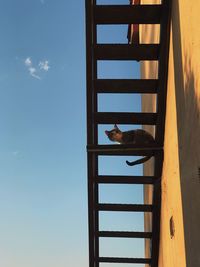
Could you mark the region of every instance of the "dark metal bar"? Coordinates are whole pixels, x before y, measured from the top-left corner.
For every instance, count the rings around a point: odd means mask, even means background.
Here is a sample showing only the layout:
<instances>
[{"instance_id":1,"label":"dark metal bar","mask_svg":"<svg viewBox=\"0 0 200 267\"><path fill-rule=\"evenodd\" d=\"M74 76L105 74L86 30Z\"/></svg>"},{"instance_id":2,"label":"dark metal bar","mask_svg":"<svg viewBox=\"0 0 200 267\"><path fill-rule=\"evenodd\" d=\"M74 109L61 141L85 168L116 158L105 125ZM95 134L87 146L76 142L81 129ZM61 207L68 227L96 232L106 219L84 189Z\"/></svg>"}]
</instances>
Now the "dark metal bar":
<instances>
[{"instance_id":1,"label":"dark metal bar","mask_svg":"<svg viewBox=\"0 0 200 267\"><path fill-rule=\"evenodd\" d=\"M94 114L94 122L98 124L116 124L114 123L121 124L133 124L152 125L156 125L157 115L156 113L145 113L139 112L141 113L137 113L131 112L133 113L123 112L99 112Z\"/></svg>"},{"instance_id":2,"label":"dark metal bar","mask_svg":"<svg viewBox=\"0 0 200 267\"><path fill-rule=\"evenodd\" d=\"M93 136L93 120L92 116L93 112L93 89L92 91L93 83L92 85L93 77L92 79L93 73L93 60L92 62L93 54L93 40L92 33L93 25L92 20L93 22L93 16L92 1L86 0L85 4L86 12L86 62L87 60L86 68L86 72L87 94L87 144L93 144L94 141ZM93 214L94 206L94 185L93 176L94 178L93 171L93 155L88 153L87 160L88 182L88 217L89 239L89 267L95 267L94 264L95 254L94 250L95 242L93 235L95 230L94 225L94 212Z\"/></svg>"},{"instance_id":3,"label":"dark metal bar","mask_svg":"<svg viewBox=\"0 0 200 267\"><path fill-rule=\"evenodd\" d=\"M151 259L143 258L128 258L112 257L101 257L97 260L100 262L115 263L125 263L142 264L151 264Z\"/></svg>"},{"instance_id":4,"label":"dark metal bar","mask_svg":"<svg viewBox=\"0 0 200 267\"><path fill-rule=\"evenodd\" d=\"M99 44L94 47L94 55L97 60L138 60L136 61L145 60L157 60L159 56L159 44L138 44L133 45L127 44Z\"/></svg>"},{"instance_id":5,"label":"dark metal bar","mask_svg":"<svg viewBox=\"0 0 200 267\"><path fill-rule=\"evenodd\" d=\"M94 93L94 80L98 79L97 78L97 62L95 58L95 55L93 55L93 100L93 108L94 112L97 112L98 110L98 98L97 94ZM98 185L96 182L94 185L94 205L96 206L97 202L98 204L99 196L99 190ZM93 37L93 41L94 43L93 48L93 52L95 47L97 43L97 26L94 22L93 24L93 33L92 31ZM99 238L96 236L92 237L95 239L95 258L96 260L99 256ZM98 156L96 155L94 155L94 162L93 166L94 172L94 176L95 178L98 174ZM98 125L96 124L94 124L94 144L97 145L98 143ZM97 210L95 210L95 231L99 231L99 214ZM99 262L97 261L94 262L95 266L95 267L99 267ZM93 9L96 5L96 0L92 0L94 1L94 4Z\"/></svg>"},{"instance_id":6,"label":"dark metal bar","mask_svg":"<svg viewBox=\"0 0 200 267\"><path fill-rule=\"evenodd\" d=\"M147 238L150 239L152 237L152 233L150 232L137 232L121 231L100 231L96 233L97 236L102 237L120 238L145 238L143 239Z\"/></svg>"},{"instance_id":7,"label":"dark metal bar","mask_svg":"<svg viewBox=\"0 0 200 267\"><path fill-rule=\"evenodd\" d=\"M98 174L98 156L96 155L94 155L94 159L93 170L94 174L93 178L95 183L94 184L94 205L95 207L97 203L98 205L99 195L99 187L97 183L95 182L95 178ZM99 257L99 239L98 237L94 235L93 237L95 240L95 259ZM95 217L95 232L99 231L99 214L98 210L94 209ZM97 267L99 266L99 262L95 262L95 267Z\"/></svg>"},{"instance_id":8,"label":"dark metal bar","mask_svg":"<svg viewBox=\"0 0 200 267\"><path fill-rule=\"evenodd\" d=\"M154 154L158 151L163 149L159 147L146 147L140 148L133 146L135 145L130 146L132 145L100 145L94 146L96 145L90 145L92 146L87 146L87 151L93 153L95 153L99 155L114 155L118 156L122 155L141 156L154 156Z\"/></svg>"},{"instance_id":9,"label":"dark metal bar","mask_svg":"<svg viewBox=\"0 0 200 267\"><path fill-rule=\"evenodd\" d=\"M96 24L150 24L159 24L160 22L162 11L162 6L160 5L129 5L131 6L125 5L99 5L95 7L95 17L94 19Z\"/></svg>"},{"instance_id":10,"label":"dark metal bar","mask_svg":"<svg viewBox=\"0 0 200 267\"><path fill-rule=\"evenodd\" d=\"M92 28L93 28L92 23L92 18L93 14L92 12L91 1L86 1L86 50L86 62L87 60L86 68L86 78L87 98L87 143L89 144L93 143L93 138L92 131L93 125L92 121L93 107L93 92L92 88L93 86L92 82L93 78L93 64L92 59L93 55L93 51Z\"/></svg>"},{"instance_id":11,"label":"dark metal bar","mask_svg":"<svg viewBox=\"0 0 200 267\"><path fill-rule=\"evenodd\" d=\"M95 181L100 184L154 184L157 178L153 176L105 176L99 175L101 176L96 177Z\"/></svg>"},{"instance_id":12,"label":"dark metal bar","mask_svg":"<svg viewBox=\"0 0 200 267\"><path fill-rule=\"evenodd\" d=\"M171 12L172 0L163 0L162 2L163 8L163 12L160 29L160 53L159 66L158 73L159 81L158 85L157 106L157 111L159 115L157 120L155 138L162 146L164 142L164 140L165 120L166 114L166 103L167 93L168 71L169 52L170 36L171 16Z\"/></svg>"},{"instance_id":13,"label":"dark metal bar","mask_svg":"<svg viewBox=\"0 0 200 267\"><path fill-rule=\"evenodd\" d=\"M151 267L158 267L160 239L160 227L161 209L161 178L159 180L158 178L154 184L153 195L153 204L152 223L152 246L151 251L152 263ZM159 152L158 152L155 157L154 171L154 175L157 176L161 177L162 172L163 162L163 150Z\"/></svg>"},{"instance_id":14,"label":"dark metal bar","mask_svg":"<svg viewBox=\"0 0 200 267\"><path fill-rule=\"evenodd\" d=\"M94 225L94 212L93 214L94 206L94 189L93 191L94 186L92 168L92 159L93 155L92 154L88 154L88 167L87 165L88 173L88 215L89 239L89 265L90 267L94 267L94 257L95 259L94 250L94 241L93 234L95 230Z\"/></svg>"},{"instance_id":15,"label":"dark metal bar","mask_svg":"<svg viewBox=\"0 0 200 267\"><path fill-rule=\"evenodd\" d=\"M94 90L98 93L144 93L148 94L157 93L157 89L158 81L157 79L98 79L94 81Z\"/></svg>"},{"instance_id":16,"label":"dark metal bar","mask_svg":"<svg viewBox=\"0 0 200 267\"><path fill-rule=\"evenodd\" d=\"M136 204L98 204L96 208L100 211L119 211L136 212L152 212L153 207L152 205Z\"/></svg>"}]
</instances>

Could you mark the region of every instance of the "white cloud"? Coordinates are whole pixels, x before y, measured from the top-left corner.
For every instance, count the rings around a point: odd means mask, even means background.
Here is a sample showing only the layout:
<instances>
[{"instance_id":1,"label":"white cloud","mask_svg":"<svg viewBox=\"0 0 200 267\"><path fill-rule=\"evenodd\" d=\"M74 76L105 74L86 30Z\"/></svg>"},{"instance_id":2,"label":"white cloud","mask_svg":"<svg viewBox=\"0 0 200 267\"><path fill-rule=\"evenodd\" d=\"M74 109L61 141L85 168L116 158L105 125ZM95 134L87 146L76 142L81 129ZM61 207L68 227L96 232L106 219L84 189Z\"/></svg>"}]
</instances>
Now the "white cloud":
<instances>
[{"instance_id":1,"label":"white cloud","mask_svg":"<svg viewBox=\"0 0 200 267\"><path fill-rule=\"evenodd\" d=\"M49 65L49 61L47 60L43 61L40 61L39 63L39 67L42 71L43 70L47 72L49 70L50 66Z\"/></svg>"},{"instance_id":2,"label":"white cloud","mask_svg":"<svg viewBox=\"0 0 200 267\"><path fill-rule=\"evenodd\" d=\"M31 66L32 64L31 58L29 57L28 56L25 60L25 62L24 62L26 66Z\"/></svg>"},{"instance_id":3,"label":"white cloud","mask_svg":"<svg viewBox=\"0 0 200 267\"><path fill-rule=\"evenodd\" d=\"M41 79L40 76L39 77L36 73L36 69L33 67L29 67L29 72L32 77L39 79Z\"/></svg>"},{"instance_id":4,"label":"white cloud","mask_svg":"<svg viewBox=\"0 0 200 267\"><path fill-rule=\"evenodd\" d=\"M41 74L41 71L49 72L48 71L50 67L49 64L49 60L39 61L39 63L36 69L35 65L34 67L31 59L31 57L27 57L24 62L24 63L28 70L30 75L35 78L37 79L41 79L40 75L38 75L38 73Z\"/></svg>"}]
</instances>

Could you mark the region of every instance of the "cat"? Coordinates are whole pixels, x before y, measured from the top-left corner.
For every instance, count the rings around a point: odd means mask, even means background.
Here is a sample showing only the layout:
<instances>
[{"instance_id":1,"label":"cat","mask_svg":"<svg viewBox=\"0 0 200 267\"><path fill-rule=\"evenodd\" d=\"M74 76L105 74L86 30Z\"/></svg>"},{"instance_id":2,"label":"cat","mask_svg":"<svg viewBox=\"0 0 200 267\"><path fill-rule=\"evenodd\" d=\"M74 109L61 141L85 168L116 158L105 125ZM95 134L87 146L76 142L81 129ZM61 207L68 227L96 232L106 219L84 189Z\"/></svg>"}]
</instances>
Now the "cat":
<instances>
[{"instance_id":1,"label":"cat","mask_svg":"<svg viewBox=\"0 0 200 267\"><path fill-rule=\"evenodd\" d=\"M115 123L113 130L107 131L106 129L105 133L109 139L109 140L113 142L117 142L121 144L133 144L139 147L145 145L151 144L155 144L155 140L151 134L142 129L138 129L126 131L122 132ZM132 166L143 163L150 159L153 156L147 156L132 162L126 161L127 165Z\"/></svg>"}]
</instances>

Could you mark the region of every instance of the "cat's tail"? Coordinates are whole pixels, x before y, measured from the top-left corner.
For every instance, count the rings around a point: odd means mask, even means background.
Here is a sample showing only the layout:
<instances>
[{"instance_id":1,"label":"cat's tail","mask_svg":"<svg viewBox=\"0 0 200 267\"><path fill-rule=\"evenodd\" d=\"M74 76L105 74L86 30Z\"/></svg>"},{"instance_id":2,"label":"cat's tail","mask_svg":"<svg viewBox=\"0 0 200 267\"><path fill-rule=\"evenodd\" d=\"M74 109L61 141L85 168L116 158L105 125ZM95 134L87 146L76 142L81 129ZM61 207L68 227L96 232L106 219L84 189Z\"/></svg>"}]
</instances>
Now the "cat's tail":
<instances>
[{"instance_id":1,"label":"cat's tail","mask_svg":"<svg viewBox=\"0 0 200 267\"><path fill-rule=\"evenodd\" d=\"M152 156L147 156L145 157L144 157L140 159L136 160L132 162L128 161L126 161L127 165L132 166L136 165L141 164L149 160Z\"/></svg>"}]
</instances>

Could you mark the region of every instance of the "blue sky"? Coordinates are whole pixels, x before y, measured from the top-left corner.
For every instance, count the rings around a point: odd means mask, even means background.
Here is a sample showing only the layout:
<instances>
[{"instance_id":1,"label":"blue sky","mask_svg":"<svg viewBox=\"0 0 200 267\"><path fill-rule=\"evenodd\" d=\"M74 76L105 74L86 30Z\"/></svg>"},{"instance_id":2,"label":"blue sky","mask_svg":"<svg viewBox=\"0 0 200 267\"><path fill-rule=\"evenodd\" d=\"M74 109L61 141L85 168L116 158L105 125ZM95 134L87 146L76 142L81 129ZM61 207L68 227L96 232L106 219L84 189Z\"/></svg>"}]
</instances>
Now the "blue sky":
<instances>
[{"instance_id":1,"label":"blue sky","mask_svg":"<svg viewBox=\"0 0 200 267\"><path fill-rule=\"evenodd\" d=\"M0 212L1 216L0 225L0 266L5 267L66 267L88 267L87 209L86 130L85 31L85 1L63 0L0 0L0 31L1 35L0 52ZM122 96L100 95L99 100L99 111L140 111L140 96L133 97L126 95ZM139 69L136 63L130 62L99 62L99 77L139 77ZM142 188L100 186L100 196L102 201L117 201L116 196L120 196L120 200L125 202L142 202ZM113 227L137 228L141 230L142 215L125 214L101 214L101 228L110 228L114 222ZM133 169L127 168L124 163L126 158L119 158L115 159L102 157L100 161L100 172L107 174L118 173L133 173ZM122 26L115 29L102 27L98 29L98 42L126 42L127 27ZM99 143L108 143L104 135L104 129L111 129L112 125L99 127ZM102 254L114 249L115 245L101 240ZM134 173L141 173L141 167L135 167ZM132 248L140 247L144 245L133 244ZM122 247L130 247L130 241ZM121 126L125 130L131 127Z\"/></svg>"}]
</instances>

